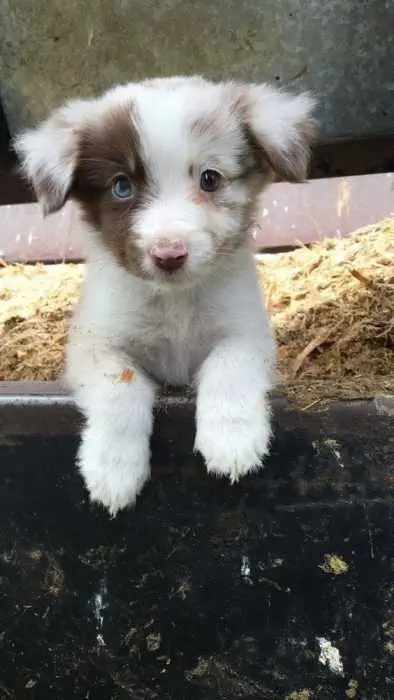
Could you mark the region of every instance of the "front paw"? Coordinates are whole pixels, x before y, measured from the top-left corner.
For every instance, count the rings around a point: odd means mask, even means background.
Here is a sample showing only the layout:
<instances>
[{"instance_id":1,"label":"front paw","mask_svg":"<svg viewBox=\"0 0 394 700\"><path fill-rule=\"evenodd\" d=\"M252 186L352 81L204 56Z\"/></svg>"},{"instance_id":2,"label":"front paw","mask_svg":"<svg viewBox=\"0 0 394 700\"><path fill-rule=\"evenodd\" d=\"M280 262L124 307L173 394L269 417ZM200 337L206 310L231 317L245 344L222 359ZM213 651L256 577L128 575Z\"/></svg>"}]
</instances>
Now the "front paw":
<instances>
[{"instance_id":1,"label":"front paw","mask_svg":"<svg viewBox=\"0 0 394 700\"><path fill-rule=\"evenodd\" d=\"M208 472L229 478L231 483L234 483L247 474L256 471L262 467L262 458L269 453L270 429L270 417L268 411L265 415L259 414L252 418L234 417L233 419L205 416L198 421L195 445L195 450L201 453L205 461Z\"/></svg>"},{"instance_id":2,"label":"front paw","mask_svg":"<svg viewBox=\"0 0 394 700\"><path fill-rule=\"evenodd\" d=\"M134 438L128 434L119 439L119 434L115 436L102 436L102 433L88 428L83 436L77 459L77 463L84 480L91 501L103 505L113 517L121 510L135 503L136 498L141 491L150 474L150 456L149 441L146 437Z\"/></svg>"}]
</instances>

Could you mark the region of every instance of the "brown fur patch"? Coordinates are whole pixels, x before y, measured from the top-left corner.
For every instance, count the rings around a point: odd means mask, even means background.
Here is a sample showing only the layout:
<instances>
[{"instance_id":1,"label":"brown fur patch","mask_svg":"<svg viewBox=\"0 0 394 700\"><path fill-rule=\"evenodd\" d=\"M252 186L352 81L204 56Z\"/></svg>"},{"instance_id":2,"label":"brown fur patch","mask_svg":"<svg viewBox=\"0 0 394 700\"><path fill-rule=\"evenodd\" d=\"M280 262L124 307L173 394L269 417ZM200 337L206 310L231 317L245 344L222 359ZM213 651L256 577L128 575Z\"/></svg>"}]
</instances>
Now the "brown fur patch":
<instances>
[{"instance_id":1,"label":"brown fur patch","mask_svg":"<svg viewBox=\"0 0 394 700\"><path fill-rule=\"evenodd\" d=\"M106 117L99 122L84 129L78 134L79 148L78 161L70 195L81 204L85 220L95 228L107 246L123 266L135 272L141 272L140 267L141 254L133 233L133 219L137 210L146 204L149 197L147 188L148 174L141 155L137 123L138 118L132 103L109 109ZM135 197L123 201L115 198L112 192L112 184L115 176L122 174L129 177L136 188Z\"/></svg>"},{"instance_id":2,"label":"brown fur patch","mask_svg":"<svg viewBox=\"0 0 394 700\"><path fill-rule=\"evenodd\" d=\"M301 139L294 143L284 152L273 147L267 142L263 143L259 141L253 132L251 130L248 135L250 145L255 154L256 159L260 162L260 167L264 168L268 177L270 170L273 174L273 180L280 182L284 182L297 183L305 181L307 174L307 170L309 159L309 151L308 144Z\"/></svg>"},{"instance_id":3,"label":"brown fur patch","mask_svg":"<svg viewBox=\"0 0 394 700\"><path fill-rule=\"evenodd\" d=\"M240 171L239 179L257 181L259 178L260 188L269 183L269 177L270 169L266 161L262 160L260 151L256 148L256 144L252 140L248 131L244 128L244 133L245 147L243 151L239 156L239 163Z\"/></svg>"},{"instance_id":4,"label":"brown fur patch","mask_svg":"<svg viewBox=\"0 0 394 700\"><path fill-rule=\"evenodd\" d=\"M300 138L300 140L292 143L288 150L284 154L283 152L271 149L269 145L263 146L261 150L263 156L271 166L276 176L276 181L294 183L303 183L307 178L308 173L309 155L310 151L307 143Z\"/></svg>"},{"instance_id":5,"label":"brown fur patch","mask_svg":"<svg viewBox=\"0 0 394 700\"><path fill-rule=\"evenodd\" d=\"M125 368L122 370L119 378L122 383L130 384L135 379L136 375L135 371L132 369L128 367L129 368Z\"/></svg>"},{"instance_id":6,"label":"brown fur patch","mask_svg":"<svg viewBox=\"0 0 394 700\"><path fill-rule=\"evenodd\" d=\"M68 195L68 192L58 187L51 176L47 174L41 174L39 171L34 180L34 188L37 198L41 203L43 214L46 216L61 209L65 203Z\"/></svg>"}]
</instances>

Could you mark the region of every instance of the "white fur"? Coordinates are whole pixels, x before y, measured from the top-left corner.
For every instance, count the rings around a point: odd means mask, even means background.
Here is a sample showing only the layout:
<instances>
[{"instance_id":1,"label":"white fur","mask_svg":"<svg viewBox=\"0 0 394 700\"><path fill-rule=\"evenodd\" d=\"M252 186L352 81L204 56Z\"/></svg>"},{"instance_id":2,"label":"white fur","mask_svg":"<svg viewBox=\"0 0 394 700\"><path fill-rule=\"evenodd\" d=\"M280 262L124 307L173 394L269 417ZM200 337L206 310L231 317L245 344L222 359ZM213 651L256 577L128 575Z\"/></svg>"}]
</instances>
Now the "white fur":
<instances>
[{"instance_id":1,"label":"white fur","mask_svg":"<svg viewBox=\"0 0 394 700\"><path fill-rule=\"evenodd\" d=\"M99 100L71 104L41 127L21 137L16 144L29 177L36 184L43 172L52 179L59 198L63 198L70 184L77 154L74 144L78 128L101 119L112 106L134 98L138 106L138 123L143 151L155 180L156 198L136 217L135 232L143 257L143 270L150 279L143 279L122 268L94 230L86 230L87 276L82 296L72 324L67 355L67 379L86 418L78 462L92 500L102 503L113 515L134 501L149 476L149 444L153 423L152 412L157 389L161 384L182 385L195 383L197 391L197 426L195 447L203 456L209 471L234 481L259 467L270 446L270 412L267 395L274 382L275 346L258 283L253 258L246 243L216 259L213 232L220 243L230 241L242 224L238 212L194 204L188 198L191 182L198 185L201 169L215 167L229 176L225 196L242 209L252 194L245 184L231 184L237 151L242 147L238 121L225 95L243 88L229 84L214 85L200 79L177 78L115 88ZM308 117L311 105L307 98L287 97L265 86L243 87L253 129L275 149L285 152L298 137L297 122ZM156 240L169 234L186 242L190 253L187 267L175 283L156 274L149 252ZM185 125L188 119L216 106L224 123L221 133L193 140ZM47 211L62 205L49 193L42 193L36 187ZM135 374L129 383L121 380L131 369ZM192 181L187 170L193 164Z\"/></svg>"},{"instance_id":2,"label":"white fur","mask_svg":"<svg viewBox=\"0 0 394 700\"><path fill-rule=\"evenodd\" d=\"M283 153L296 144L300 142L300 133L298 129L300 124L314 107L316 103L309 94L305 93L291 98L285 93L266 85L260 86L255 85L250 89L252 97L252 107L250 111L250 122L252 128L259 139L268 141L270 145Z\"/></svg>"}]
</instances>

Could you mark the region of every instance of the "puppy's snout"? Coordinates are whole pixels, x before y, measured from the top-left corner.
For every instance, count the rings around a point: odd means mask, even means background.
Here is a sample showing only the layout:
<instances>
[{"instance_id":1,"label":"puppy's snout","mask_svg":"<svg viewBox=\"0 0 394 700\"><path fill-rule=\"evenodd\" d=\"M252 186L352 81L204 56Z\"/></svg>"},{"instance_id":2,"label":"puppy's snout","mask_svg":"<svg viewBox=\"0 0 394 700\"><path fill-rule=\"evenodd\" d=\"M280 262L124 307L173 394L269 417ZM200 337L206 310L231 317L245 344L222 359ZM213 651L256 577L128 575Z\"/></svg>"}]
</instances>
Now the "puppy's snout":
<instances>
[{"instance_id":1,"label":"puppy's snout","mask_svg":"<svg viewBox=\"0 0 394 700\"><path fill-rule=\"evenodd\" d=\"M153 245L151 252L151 256L157 268L170 272L180 269L186 262L188 255L188 251L184 242L177 240L161 239Z\"/></svg>"}]
</instances>

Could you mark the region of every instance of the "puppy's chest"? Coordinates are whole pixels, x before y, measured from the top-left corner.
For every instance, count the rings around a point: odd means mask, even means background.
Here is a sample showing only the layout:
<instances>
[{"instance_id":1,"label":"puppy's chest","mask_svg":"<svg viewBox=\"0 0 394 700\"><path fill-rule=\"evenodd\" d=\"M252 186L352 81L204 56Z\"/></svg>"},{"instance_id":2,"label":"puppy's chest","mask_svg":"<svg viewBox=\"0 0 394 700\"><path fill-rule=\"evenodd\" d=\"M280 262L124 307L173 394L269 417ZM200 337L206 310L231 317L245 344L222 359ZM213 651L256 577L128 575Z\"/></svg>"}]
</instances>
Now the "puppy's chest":
<instances>
[{"instance_id":1,"label":"puppy's chest","mask_svg":"<svg viewBox=\"0 0 394 700\"><path fill-rule=\"evenodd\" d=\"M161 299L151 303L144 310L139 321L138 330L132 344L132 351L144 369L161 382L176 385L190 384L198 368L207 355L212 345L214 333L211 322L210 315L196 300L185 294L184 298L179 299L175 302L171 299Z\"/></svg>"}]
</instances>

